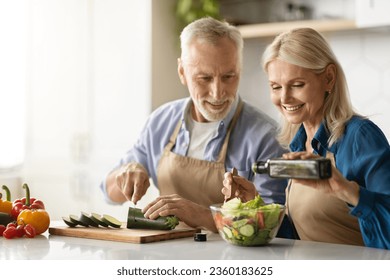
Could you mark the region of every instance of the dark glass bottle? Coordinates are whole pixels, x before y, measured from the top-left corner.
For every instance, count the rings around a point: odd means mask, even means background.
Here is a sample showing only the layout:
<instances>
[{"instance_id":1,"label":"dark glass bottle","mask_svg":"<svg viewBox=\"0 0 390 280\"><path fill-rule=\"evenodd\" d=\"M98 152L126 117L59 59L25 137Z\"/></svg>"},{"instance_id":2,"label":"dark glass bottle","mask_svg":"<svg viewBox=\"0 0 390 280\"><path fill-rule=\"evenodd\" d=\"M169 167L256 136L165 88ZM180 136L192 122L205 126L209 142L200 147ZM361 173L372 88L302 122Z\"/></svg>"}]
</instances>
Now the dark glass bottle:
<instances>
[{"instance_id":1,"label":"dark glass bottle","mask_svg":"<svg viewBox=\"0 0 390 280\"><path fill-rule=\"evenodd\" d=\"M331 161L325 158L307 159L288 160L288 159L277 158L275 159L270 159L266 161L262 161L253 163L252 168L253 172L259 174L267 174L271 177L276 178L285 178L308 179L325 179L331 177Z\"/></svg>"}]
</instances>

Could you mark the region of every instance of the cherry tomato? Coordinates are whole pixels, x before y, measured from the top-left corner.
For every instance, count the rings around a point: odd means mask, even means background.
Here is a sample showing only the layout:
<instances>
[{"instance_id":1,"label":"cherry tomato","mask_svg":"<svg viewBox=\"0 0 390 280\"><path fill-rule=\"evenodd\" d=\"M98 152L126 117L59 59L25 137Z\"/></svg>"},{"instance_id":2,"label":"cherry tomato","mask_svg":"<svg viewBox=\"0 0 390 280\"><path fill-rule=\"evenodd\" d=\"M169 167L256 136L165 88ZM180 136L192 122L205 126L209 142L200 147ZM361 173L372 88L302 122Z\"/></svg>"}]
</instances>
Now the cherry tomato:
<instances>
[{"instance_id":1,"label":"cherry tomato","mask_svg":"<svg viewBox=\"0 0 390 280\"><path fill-rule=\"evenodd\" d=\"M0 236L3 236L3 233L6 229L7 228L3 225L0 225Z\"/></svg>"},{"instance_id":2,"label":"cherry tomato","mask_svg":"<svg viewBox=\"0 0 390 280\"><path fill-rule=\"evenodd\" d=\"M31 238L35 237L36 235L36 231L34 227L30 224L26 224L28 225L24 226L24 232L26 237Z\"/></svg>"},{"instance_id":3,"label":"cherry tomato","mask_svg":"<svg viewBox=\"0 0 390 280\"><path fill-rule=\"evenodd\" d=\"M23 237L25 233L24 229L24 225L18 225L16 228L16 237Z\"/></svg>"},{"instance_id":4,"label":"cherry tomato","mask_svg":"<svg viewBox=\"0 0 390 280\"><path fill-rule=\"evenodd\" d=\"M11 239L17 236L17 232L16 227L8 227L3 233L3 237L8 238L6 239Z\"/></svg>"},{"instance_id":5,"label":"cherry tomato","mask_svg":"<svg viewBox=\"0 0 390 280\"><path fill-rule=\"evenodd\" d=\"M12 223L8 223L6 227L6 228L10 228L11 227L16 228L16 223L10 222Z\"/></svg>"}]
</instances>

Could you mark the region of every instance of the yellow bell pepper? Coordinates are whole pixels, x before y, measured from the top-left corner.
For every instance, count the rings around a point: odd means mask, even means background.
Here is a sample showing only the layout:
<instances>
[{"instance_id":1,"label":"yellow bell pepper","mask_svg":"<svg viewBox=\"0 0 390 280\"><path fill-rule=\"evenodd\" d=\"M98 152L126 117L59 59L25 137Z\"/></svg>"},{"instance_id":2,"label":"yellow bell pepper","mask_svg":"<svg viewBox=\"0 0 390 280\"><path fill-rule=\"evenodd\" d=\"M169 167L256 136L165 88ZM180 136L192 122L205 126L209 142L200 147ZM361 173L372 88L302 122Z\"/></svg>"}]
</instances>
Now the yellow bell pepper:
<instances>
[{"instance_id":1,"label":"yellow bell pepper","mask_svg":"<svg viewBox=\"0 0 390 280\"><path fill-rule=\"evenodd\" d=\"M7 186L3 185L2 188L5 190L6 194L6 200L2 200L2 195L0 192L0 212L7 213L7 214L11 214L12 205L10 191Z\"/></svg>"}]
</instances>

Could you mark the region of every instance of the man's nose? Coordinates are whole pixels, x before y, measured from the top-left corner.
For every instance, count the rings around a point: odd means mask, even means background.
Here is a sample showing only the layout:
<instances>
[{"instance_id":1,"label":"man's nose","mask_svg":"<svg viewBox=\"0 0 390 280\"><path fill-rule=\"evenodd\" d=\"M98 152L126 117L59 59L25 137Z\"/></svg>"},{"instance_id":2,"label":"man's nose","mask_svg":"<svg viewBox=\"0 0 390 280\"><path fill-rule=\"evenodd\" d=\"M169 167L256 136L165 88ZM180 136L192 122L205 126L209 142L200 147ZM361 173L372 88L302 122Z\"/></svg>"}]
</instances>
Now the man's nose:
<instances>
[{"instance_id":1,"label":"man's nose","mask_svg":"<svg viewBox=\"0 0 390 280\"><path fill-rule=\"evenodd\" d=\"M218 79L214 79L213 83L211 84L210 93L215 99L221 98L223 95L223 91L224 91L223 87L223 83Z\"/></svg>"}]
</instances>

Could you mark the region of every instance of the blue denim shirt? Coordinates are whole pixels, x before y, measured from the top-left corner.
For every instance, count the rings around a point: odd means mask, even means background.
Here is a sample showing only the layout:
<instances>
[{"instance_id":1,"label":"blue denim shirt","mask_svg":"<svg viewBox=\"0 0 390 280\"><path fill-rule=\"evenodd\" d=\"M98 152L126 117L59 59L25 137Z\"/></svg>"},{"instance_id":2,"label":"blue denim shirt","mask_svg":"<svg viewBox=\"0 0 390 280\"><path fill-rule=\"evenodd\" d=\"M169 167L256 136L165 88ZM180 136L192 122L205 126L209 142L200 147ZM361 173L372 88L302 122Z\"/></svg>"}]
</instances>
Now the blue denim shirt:
<instances>
[{"instance_id":1,"label":"blue denim shirt","mask_svg":"<svg viewBox=\"0 0 390 280\"><path fill-rule=\"evenodd\" d=\"M357 207L351 207L351 214L358 218L360 227L365 245L371 247L390 249L390 149L388 141L382 131L370 120L355 116L347 123L343 137L330 147L328 145L329 135L323 123L316 133L311 143L314 153L325 157L328 150L334 154L336 166L345 178L351 181L354 181L360 185L360 197ZM291 151L304 151L307 137L303 124L290 144Z\"/></svg>"},{"instance_id":2,"label":"blue denim shirt","mask_svg":"<svg viewBox=\"0 0 390 280\"><path fill-rule=\"evenodd\" d=\"M262 161L280 156L287 151L281 147L275 137L277 133L278 127L275 121L256 108L244 102L244 106L230 137L225 163L225 169L230 171L235 166L239 175L253 181L258 191L266 203L285 203L285 189L288 181L281 179L273 179L265 175L255 175L250 168L255 161ZM190 134L184 121L189 107L190 98L185 98L167 103L155 110L149 117L135 145L128 151L114 168L133 161L140 163L146 168L153 181L154 185L158 187L157 176L157 168L160 157L179 120L183 121L172 152L186 157L190 141ZM239 98L236 98L231 110L227 116L220 122L216 132L216 136L210 140L205 149L203 160L216 161L223 143L229 125L237 107ZM113 202L107 197L105 179L100 186L108 202Z\"/></svg>"}]
</instances>

